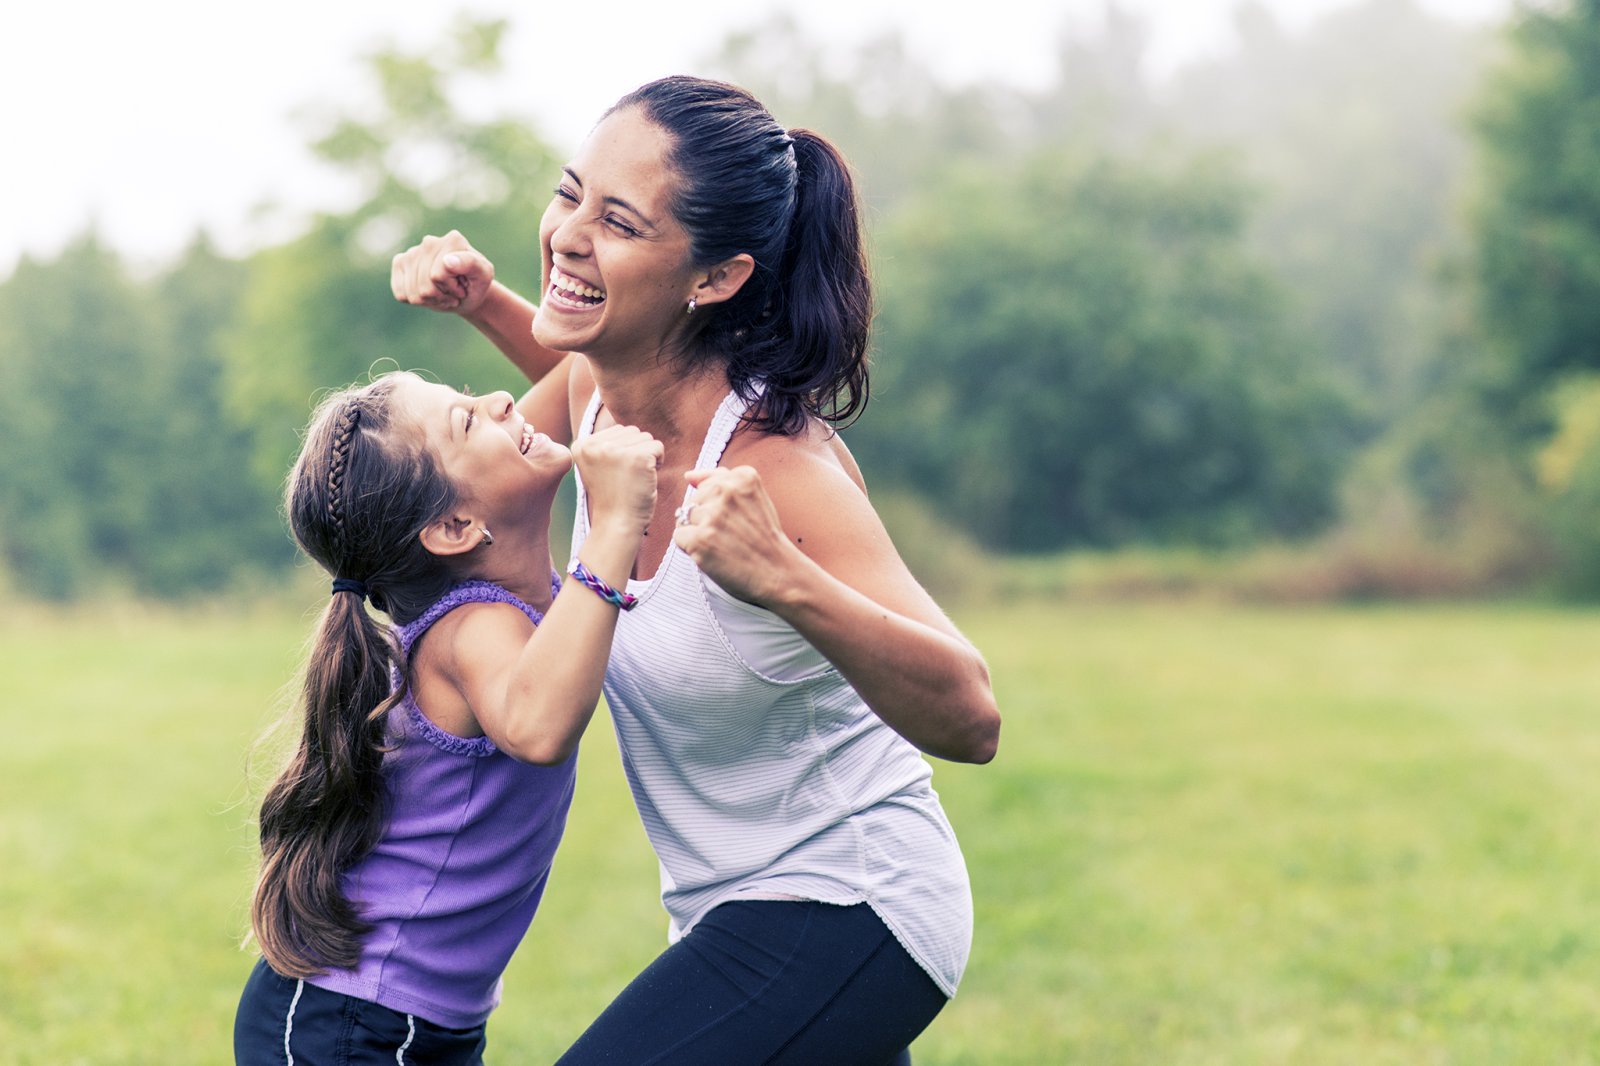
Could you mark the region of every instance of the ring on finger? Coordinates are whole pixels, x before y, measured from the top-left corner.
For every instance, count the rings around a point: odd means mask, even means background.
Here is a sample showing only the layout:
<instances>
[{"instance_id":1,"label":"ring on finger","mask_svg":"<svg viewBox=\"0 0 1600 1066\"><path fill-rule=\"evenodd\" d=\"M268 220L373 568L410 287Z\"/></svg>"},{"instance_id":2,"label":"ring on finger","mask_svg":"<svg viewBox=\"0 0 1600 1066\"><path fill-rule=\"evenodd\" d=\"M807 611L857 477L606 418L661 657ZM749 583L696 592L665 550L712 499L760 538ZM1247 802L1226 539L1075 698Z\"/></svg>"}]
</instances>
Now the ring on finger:
<instances>
[{"instance_id":1,"label":"ring on finger","mask_svg":"<svg viewBox=\"0 0 1600 1066\"><path fill-rule=\"evenodd\" d=\"M692 514L695 504L692 502L686 502L677 509L676 514L677 525L681 526L685 526L690 524L692 520Z\"/></svg>"}]
</instances>

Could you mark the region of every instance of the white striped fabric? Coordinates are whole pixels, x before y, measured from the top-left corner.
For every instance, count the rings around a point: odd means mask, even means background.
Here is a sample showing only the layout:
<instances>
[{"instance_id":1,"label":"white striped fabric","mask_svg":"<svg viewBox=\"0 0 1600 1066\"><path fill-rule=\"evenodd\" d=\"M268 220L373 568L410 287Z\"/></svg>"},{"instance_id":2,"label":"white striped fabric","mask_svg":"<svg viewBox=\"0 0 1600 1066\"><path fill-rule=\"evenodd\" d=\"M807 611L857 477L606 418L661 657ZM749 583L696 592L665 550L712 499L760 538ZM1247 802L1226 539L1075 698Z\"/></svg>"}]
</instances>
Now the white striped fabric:
<instances>
[{"instance_id":1,"label":"white striped fabric","mask_svg":"<svg viewBox=\"0 0 1600 1066\"><path fill-rule=\"evenodd\" d=\"M832 666L795 672L793 664L818 661L814 649L770 612L736 601L710 581L682 551L672 546L652 579L628 583L639 604L620 616L604 688L630 787L660 864L663 899L675 941L715 905L735 899L801 898L841 904L868 903L947 995L954 995L967 959L973 929L970 889L963 857L930 783L932 769L917 750L883 723ZM731 393L718 410L697 466L716 466L745 406ZM573 543L574 558L588 531L587 503L580 477ZM591 432L599 405L594 397L579 434ZM759 641L729 629L762 629Z\"/></svg>"}]
</instances>

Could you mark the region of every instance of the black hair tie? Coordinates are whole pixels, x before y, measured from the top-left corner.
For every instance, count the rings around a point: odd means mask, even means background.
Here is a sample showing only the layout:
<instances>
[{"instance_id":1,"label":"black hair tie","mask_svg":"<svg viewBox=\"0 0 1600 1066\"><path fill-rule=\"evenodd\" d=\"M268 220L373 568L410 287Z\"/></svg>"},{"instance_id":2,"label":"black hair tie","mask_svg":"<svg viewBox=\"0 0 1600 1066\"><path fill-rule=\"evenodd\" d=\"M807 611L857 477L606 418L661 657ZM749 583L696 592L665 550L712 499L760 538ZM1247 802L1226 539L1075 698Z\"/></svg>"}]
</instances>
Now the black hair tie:
<instances>
[{"instance_id":1,"label":"black hair tie","mask_svg":"<svg viewBox=\"0 0 1600 1066\"><path fill-rule=\"evenodd\" d=\"M340 577L333 580L332 587L332 594L337 594L341 592L353 592L360 598L364 600L368 595L368 589L366 583L353 579Z\"/></svg>"}]
</instances>

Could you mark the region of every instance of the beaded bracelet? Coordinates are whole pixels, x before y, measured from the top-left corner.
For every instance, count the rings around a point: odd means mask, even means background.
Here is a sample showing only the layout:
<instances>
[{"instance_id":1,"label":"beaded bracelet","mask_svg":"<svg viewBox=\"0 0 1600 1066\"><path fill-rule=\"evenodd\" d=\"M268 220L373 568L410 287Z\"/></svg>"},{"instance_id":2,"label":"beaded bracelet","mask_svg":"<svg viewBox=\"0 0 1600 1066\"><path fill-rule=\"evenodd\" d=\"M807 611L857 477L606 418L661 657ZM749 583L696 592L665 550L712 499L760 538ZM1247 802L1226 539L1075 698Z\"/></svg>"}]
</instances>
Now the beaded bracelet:
<instances>
[{"instance_id":1,"label":"beaded bracelet","mask_svg":"<svg viewBox=\"0 0 1600 1066\"><path fill-rule=\"evenodd\" d=\"M631 610L638 602L636 596L616 590L594 575L579 560L569 572L570 576L593 591L603 599L617 606L622 610Z\"/></svg>"}]
</instances>

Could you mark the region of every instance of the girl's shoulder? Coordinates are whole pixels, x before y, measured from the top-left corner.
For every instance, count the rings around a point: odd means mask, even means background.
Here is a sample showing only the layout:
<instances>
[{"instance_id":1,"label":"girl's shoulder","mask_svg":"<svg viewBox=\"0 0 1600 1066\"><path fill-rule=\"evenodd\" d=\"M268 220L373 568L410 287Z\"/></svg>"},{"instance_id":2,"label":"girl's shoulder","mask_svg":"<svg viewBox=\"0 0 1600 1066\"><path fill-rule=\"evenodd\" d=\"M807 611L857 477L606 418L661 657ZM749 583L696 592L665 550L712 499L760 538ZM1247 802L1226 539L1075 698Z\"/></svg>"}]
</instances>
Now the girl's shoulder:
<instances>
[{"instance_id":1,"label":"girl's shoulder","mask_svg":"<svg viewBox=\"0 0 1600 1066\"><path fill-rule=\"evenodd\" d=\"M419 711L437 728L456 737L475 738L484 735L467 698L474 677L490 672L500 661L499 657L512 654L526 642L536 624L518 600L511 598L455 598L448 609L434 621L423 638L413 646L411 661L412 697Z\"/></svg>"}]
</instances>

